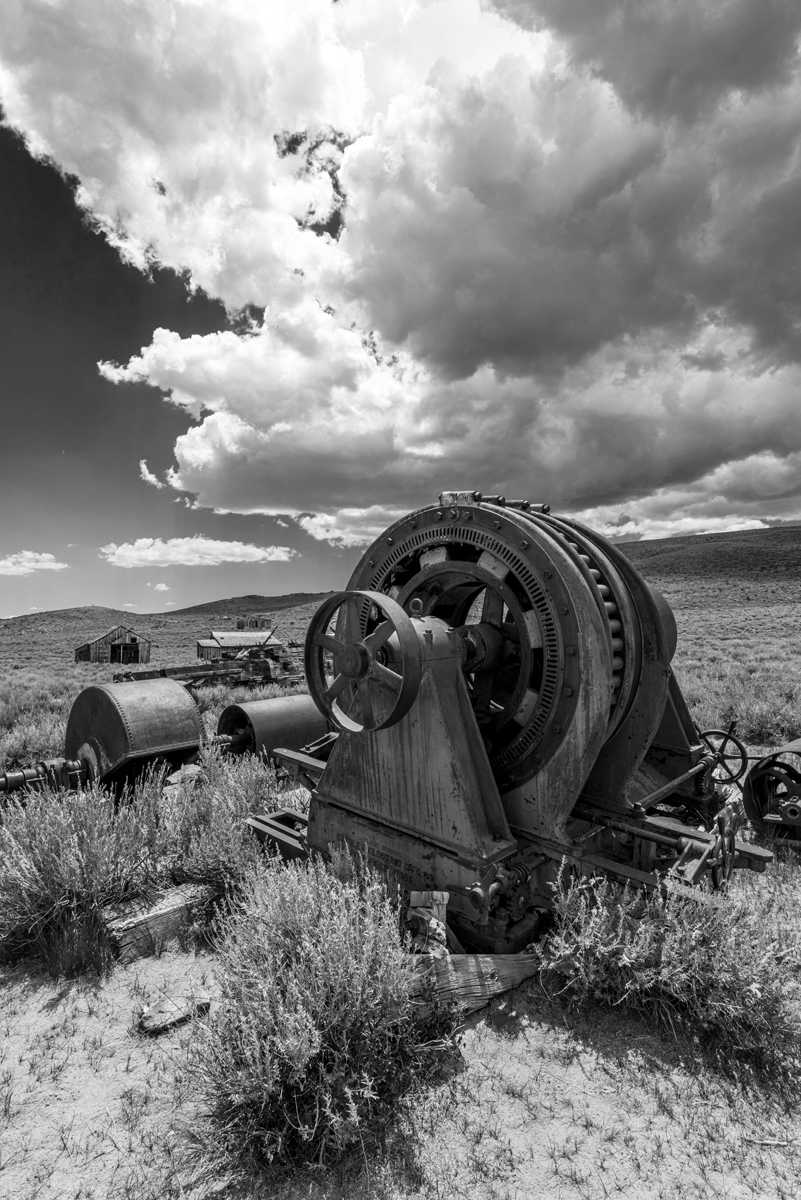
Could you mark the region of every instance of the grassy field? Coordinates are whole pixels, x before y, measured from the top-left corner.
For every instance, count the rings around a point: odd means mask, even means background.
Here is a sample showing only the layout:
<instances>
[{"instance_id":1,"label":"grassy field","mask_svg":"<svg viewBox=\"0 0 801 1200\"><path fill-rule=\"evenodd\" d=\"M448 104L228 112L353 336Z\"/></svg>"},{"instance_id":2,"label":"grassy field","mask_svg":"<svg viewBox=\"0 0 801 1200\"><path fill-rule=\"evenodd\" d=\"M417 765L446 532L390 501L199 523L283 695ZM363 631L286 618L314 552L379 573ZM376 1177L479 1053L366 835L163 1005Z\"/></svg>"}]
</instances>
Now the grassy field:
<instances>
[{"instance_id":1,"label":"grassy field","mask_svg":"<svg viewBox=\"0 0 801 1200\"><path fill-rule=\"evenodd\" d=\"M196 662L196 639L207 636L211 628L234 628L236 617L245 611L269 611L266 597L247 597L174 613L134 618L117 610L93 608L65 610L31 615L0 621L0 766L61 754L68 712L79 690L94 682L110 681L118 666L73 662L73 648L115 624L132 624L138 631L155 638L150 666L179 665ZM302 643L306 628L321 600L317 599L275 610L273 627L279 641ZM236 689L232 694L218 687L201 690L200 705L208 713L209 732L216 730L216 716L229 699L257 698L274 694L268 689Z\"/></svg>"},{"instance_id":2,"label":"grassy field","mask_svg":"<svg viewBox=\"0 0 801 1200\"><path fill-rule=\"evenodd\" d=\"M678 628L678 646L674 667L696 721L701 728L720 727L737 720L739 734L753 746L776 745L801 733L801 525L768 530L670 539L628 544L622 547L652 585L662 591L675 612ZM116 623L133 623L136 629L154 638L153 666L195 662L195 641L214 627L233 628L237 616L247 611L271 611L268 597L245 597L167 614L136 616L109 609L73 609L0 620L0 764L61 752L62 732L72 700L81 687L96 679L110 679L114 668L73 663L74 646ZM302 643L308 623L324 595L285 608L285 597L274 611L274 627L280 640Z\"/></svg>"},{"instance_id":3,"label":"grassy field","mask_svg":"<svg viewBox=\"0 0 801 1200\"><path fill-rule=\"evenodd\" d=\"M774 530L644 542L626 546L625 551L653 586L662 591L674 611L679 632L674 668L696 721L703 728L727 726L731 720L737 721L739 734L754 746L774 745L801 735L801 638L798 633L801 616L801 526Z\"/></svg>"},{"instance_id":4,"label":"grassy field","mask_svg":"<svg viewBox=\"0 0 801 1200\"><path fill-rule=\"evenodd\" d=\"M201 1035L194 1023L152 1040L137 1033L135 1020L145 1005L194 993L223 997L218 955L190 943L130 966L54 981L34 959L0 968L0 1195L26 1200L274 1197L278 1200L482 1200L522 1200L548 1194L568 1200L688 1200L797 1197L801 1172L801 1129L795 1091L737 1069L741 1054L734 1033L714 1063L706 1051L706 1031L666 1033L646 1007L638 1016L622 996L615 1006L579 1003L575 991L548 981L548 972L469 1020L437 1076L398 1105L397 1120L381 1144L365 1143L338 1165L243 1175L208 1163L208 1100L193 1082L188 1063ZM720 726L733 719L751 745L767 746L801 732L801 528L642 543L626 549L652 584L664 592L676 614L680 637L675 669L700 726ZM58 752L69 703L86 681L110 677L111 669L72 665L71 646L119 619L72 613L21 618L0 623L0 761ZM763 877L739 875L722 911L726 955L715 960L734 1014L766 1011L786 982L785 1002L801 1024L801 865L791 858L774 864ZM140 818L176 861L201 873L233 851L217 812L237 818L270 783L246 766L239 777L214 774L208 801L151 826L146 804ZM127 620L159 640L159 662L191 661L195 637L224 622L217 612L209 622L197 615ZM299 640L315 602L279 615L278 634ZM227 696L216 688L204 701L209 728ZM696 1012L704 1013L708 996L699 982Z\"/></svg>"}]
</instances>

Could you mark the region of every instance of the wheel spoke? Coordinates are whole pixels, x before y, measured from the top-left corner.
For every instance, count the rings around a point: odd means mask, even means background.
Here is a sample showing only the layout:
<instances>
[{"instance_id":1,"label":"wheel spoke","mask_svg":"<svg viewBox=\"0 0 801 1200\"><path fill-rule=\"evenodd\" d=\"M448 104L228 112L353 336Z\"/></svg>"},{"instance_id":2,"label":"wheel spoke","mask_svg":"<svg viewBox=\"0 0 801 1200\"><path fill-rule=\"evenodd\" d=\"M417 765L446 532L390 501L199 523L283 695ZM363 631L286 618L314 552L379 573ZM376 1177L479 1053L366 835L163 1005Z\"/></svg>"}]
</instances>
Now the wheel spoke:
<instances>
[{"instance_id":1,"label":"wheel spoke","mask_svg":"<svg viewBox=\"0 0 801 1200\"><path fill-rule=\"evenodd\" d=\"M333 681L325 691L324 696L328 701L332 701L340 695L351 681L348 676L343 673L336 676Z\"/></svg>"},{"instance_id":2,"label":"wheel spoke","mask_svg":"<svg viewBox=\"0 0 801 1200\"><path fill-rule=\"evenodd\" d=\"M342 641L331 635L326 634L322 634L315 637L313 643L314 647L337 653L341 652L345 645Z\"/></svg>"},{"instance_id":3,"label":"wheel spoke","mask_svg":"<svg viewBox=\"0 0 801 1200\"><path fill-rule=\"evenodd\" d=\"M394 631L394 626L391 621L385 620L370 634L362 640L367 649L373 654L388 641Z\"/></svg>"},{"instance_id":4,"label":"wheel spoke","mask_svg":"<svg viewBox=\"0 0 801 1200\"><path fill-rule=\"evenodd\" d=\"M489 586L485 588L481 617L481 621L490 624L497 626L501 625L503 621L503 613L504 603L501 594L493 588Z\"/></svg>"},{"instance_id":5,"label":"wheel spoke","mask_svg":"<svg viewBox=\"0 0 801 1200\"><path fill-rule=\"evenodd\" d=\"M373 661L368 674L368 678L373 678L385 684L394 690L399 690L403 683L403 677L397 672L378 662Z\"/></svg>"}]
</instances>

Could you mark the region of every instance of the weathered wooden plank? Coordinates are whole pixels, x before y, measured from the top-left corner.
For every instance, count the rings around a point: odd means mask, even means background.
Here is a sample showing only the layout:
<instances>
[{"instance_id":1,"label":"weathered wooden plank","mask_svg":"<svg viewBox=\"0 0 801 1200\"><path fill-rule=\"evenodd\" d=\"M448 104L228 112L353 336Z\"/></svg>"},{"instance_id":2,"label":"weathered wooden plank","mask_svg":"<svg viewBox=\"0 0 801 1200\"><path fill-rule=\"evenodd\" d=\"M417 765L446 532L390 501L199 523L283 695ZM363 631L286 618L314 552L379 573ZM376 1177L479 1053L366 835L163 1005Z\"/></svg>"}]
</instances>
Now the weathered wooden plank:
<instances>
[{"instance_id":1,"label":"weathered wooden plank","mask_svg":"<svg viewBox=\"0 0 801 1200\"><path fill-rule=\"evenodd\" d=\"M219 894L218 888L202 884L186 884L172 888L152 899L136 899L120 905L105 907L102 916L109 940L120 961L125 962L157 952L166 942L180 935L196 914L216 899Z\"/></svg>"},{"instance_id":2,"label":"weathered wooden plank","mask_svg":"<svg viewBox=\"0 0 801 1200\"><path fill-rule=\"evenodd\" d=\"M540 960L536 954L488 955L452 954L444 957L421 955L415 965L417 977L413 991L420 1005L453 1004L464 1013L475 1011L487 1005L491 999L512 989L537 973Z\"/></svg>"},{"instance_id":3,"label":"weathered wooden plank","mask_svg":"<svg viewBox=\"0 0 801 1200\"><path fill-rule=\"evenodd\" d=\"M149 1006L141 1013L138 1022L139 1031L150 1036L156 1036L189 1021L195 1017L203 1015L209 1011L211 1002L209 996L188 996L177 1000L165 996L159 1004Z\"/></svg>"}]
</instances>

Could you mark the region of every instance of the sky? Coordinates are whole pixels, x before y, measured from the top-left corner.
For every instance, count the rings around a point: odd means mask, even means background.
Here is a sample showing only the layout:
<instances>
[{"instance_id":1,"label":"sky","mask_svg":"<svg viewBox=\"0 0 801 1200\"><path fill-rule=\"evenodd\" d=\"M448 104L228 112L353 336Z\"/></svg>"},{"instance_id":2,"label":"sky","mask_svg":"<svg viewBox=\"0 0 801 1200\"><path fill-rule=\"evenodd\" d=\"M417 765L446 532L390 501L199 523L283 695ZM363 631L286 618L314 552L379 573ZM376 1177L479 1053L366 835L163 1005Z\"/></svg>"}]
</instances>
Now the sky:
<instances>
[{"instance_id":1,"label":"sky","mask_svg":"<svg viewBox=\"0 0 801 1200\"><path fill-rule=\"evenodd\" d=\"M0 45L0 413L0 615L95 602L147 613L232 595L343 587L365 544L398 516L455 487L547 502L616 538L637 538L744 528L801 519L801 5L792 0L273 0L8 0Z\"/></svg>"}]
</instances>

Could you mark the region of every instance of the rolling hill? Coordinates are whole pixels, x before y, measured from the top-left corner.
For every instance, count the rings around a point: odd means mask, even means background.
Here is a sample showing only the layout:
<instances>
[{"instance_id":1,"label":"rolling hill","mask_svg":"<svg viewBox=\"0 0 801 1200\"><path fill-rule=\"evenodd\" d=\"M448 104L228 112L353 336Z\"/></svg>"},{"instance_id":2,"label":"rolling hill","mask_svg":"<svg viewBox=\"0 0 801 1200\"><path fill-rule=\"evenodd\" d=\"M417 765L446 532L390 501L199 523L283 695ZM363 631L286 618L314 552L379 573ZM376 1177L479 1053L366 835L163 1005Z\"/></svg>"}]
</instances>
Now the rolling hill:
<instances>
[{"instance_id":1,"label":"rolling hill","mask_svg":"<svg viewBox=\"0 0 801 1200\"><path fill-rule=\"evenodd\" d=\"M773 606L801 602L801 524L762 529L616 543L650 582L662 591L677 611L718 605L725 594L726 605ZM254 612L274 614L274 627L280 639L302 641L310 617L329 592L303 593L270 596L255 594L208 601L180 609L150 614L93 606L38 612L0 620L0 665L13 666L35 660L64 663L71 660L74 647L121 622L154 640L152 661L157 665L194 660L196 639L207 635L211 627L233 628L237 617Z\"/></svg>"}]
</instances>

